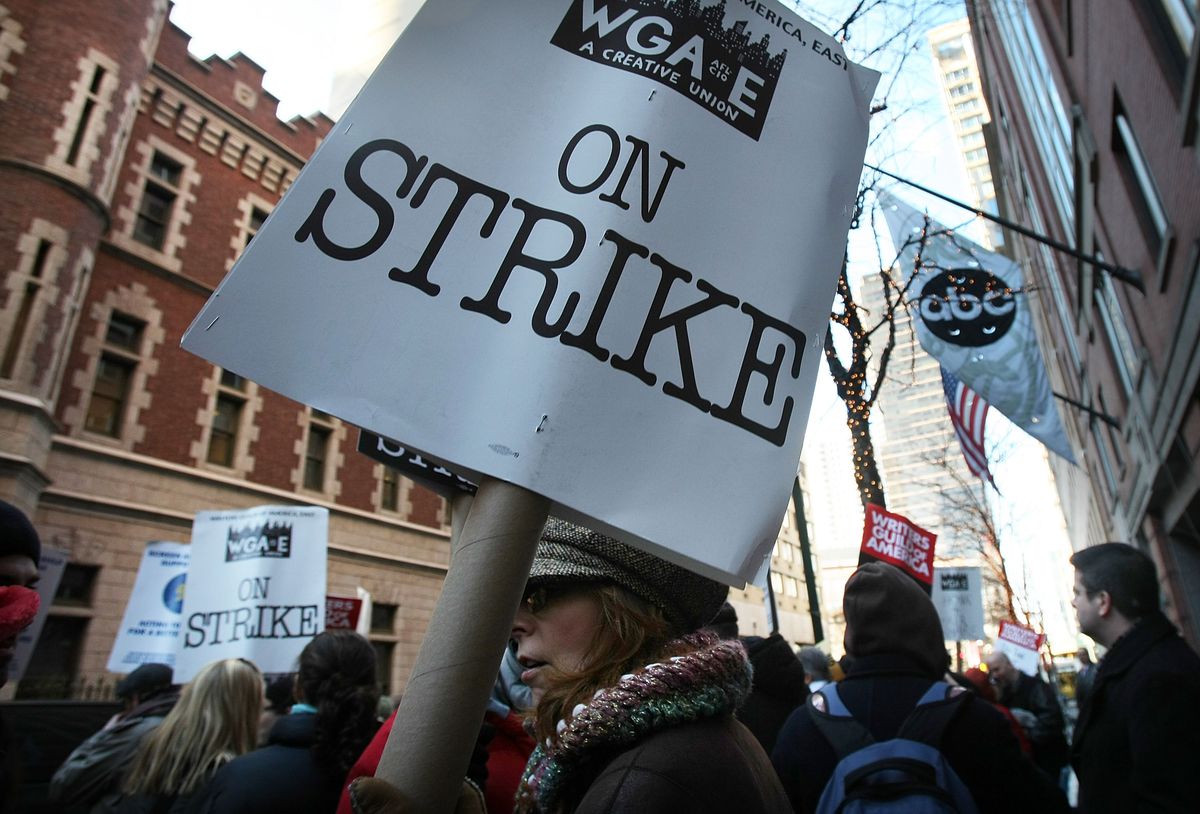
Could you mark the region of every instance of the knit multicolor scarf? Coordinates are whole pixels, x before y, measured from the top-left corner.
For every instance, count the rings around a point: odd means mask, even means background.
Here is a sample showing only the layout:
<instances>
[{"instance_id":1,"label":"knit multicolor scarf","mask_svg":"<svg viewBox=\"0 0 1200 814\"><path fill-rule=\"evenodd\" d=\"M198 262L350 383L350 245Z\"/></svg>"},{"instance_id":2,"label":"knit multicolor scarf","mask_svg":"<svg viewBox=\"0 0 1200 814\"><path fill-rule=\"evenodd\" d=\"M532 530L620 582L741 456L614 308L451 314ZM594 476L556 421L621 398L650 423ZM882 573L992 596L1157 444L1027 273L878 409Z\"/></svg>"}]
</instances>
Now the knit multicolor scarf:
<instances>
[{"instance_id":1,"label":"knit multicolor scarf","mask_svg":"<svg viewBox=\"0 0 1200 814\"><path fill-rule=\"evenodd\" d=\"M636 743L653 733L683 724L732 712L744 701L751 688L752 671L743 646L737 640L719 640L711 632L693 633L678 640L691 651L623 676L615 686L598 691L589 703L577 705L568 718L557 724L557 737L538 745L530 757L517 792L515 813L553 812L577 770L599 753Z\"/></svg>"}]
</instances>

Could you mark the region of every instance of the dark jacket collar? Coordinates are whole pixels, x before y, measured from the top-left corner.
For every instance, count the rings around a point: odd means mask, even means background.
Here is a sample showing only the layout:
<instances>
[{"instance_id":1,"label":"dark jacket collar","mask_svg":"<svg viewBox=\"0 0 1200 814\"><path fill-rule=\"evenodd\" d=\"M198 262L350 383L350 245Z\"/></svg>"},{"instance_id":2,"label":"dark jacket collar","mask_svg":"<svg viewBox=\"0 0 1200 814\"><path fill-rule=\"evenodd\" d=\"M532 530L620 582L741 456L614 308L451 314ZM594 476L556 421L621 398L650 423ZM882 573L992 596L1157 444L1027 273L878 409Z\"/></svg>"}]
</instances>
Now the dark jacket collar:
<instances>
[{"instance_id":1,"label":"dark jacket collar","mask_svg":"<svg viewBox=\"0 0 1200 814\"><path fill-rule=\"evenodd\" d=\"M864 656L849 656L842 662L848 679L881 675L913 675L934 680L939 680L943 676L931 674L928 668L923 666L920 660L906 653L877 653Z\"/></svg>"},{"instance_id":2,"label":"dark jacket collar","mask_svg":"<svg viewBox=\"0 0 1200 814\"><path fill-rule=\"evenodd\" d=\"M315 741L316 715L309 713L296 713L279 717L269 733L268 744L295 747L310 747Z\"/></svg>"},{"instance_id":3,"label":"dark jacket collar","mask_svg":"<svg viewBox=\"0 0 1200 814\"><path fill-rule=\"evenodd\" d=\"M1097 676L1098 680L1114 677L1123 673L1139 661L1148 649L1161 640L1178 635L1176 629L1161 611L1155 611L1140 620L1127 632L1115 642L1102 661Z\"/></svg>"}]
</instances>

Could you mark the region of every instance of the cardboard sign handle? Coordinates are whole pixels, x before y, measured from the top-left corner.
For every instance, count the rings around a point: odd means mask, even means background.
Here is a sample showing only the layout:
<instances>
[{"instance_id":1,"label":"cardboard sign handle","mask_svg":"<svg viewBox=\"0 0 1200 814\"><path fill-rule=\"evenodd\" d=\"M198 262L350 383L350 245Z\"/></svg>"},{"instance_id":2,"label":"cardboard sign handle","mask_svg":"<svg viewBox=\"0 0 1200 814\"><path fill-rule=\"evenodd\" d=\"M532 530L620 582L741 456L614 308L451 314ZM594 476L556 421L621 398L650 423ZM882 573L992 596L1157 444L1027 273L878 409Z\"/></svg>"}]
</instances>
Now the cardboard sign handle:
<instances>
[{"instance_id":1,"label":"cardboard sign handle","mask_svg":"<svg viewBox=\"0 0 1200 814\"><path fill-rule=\"evenodd\" d=\"M493 686L539 538L549 511L549 500L523 488L488 477L481 483L457 541L452 541L451 562L375 776L395 785L412 814L446 814L453 811L481 725L487 699Z\"/></svg>"}]
</instances>

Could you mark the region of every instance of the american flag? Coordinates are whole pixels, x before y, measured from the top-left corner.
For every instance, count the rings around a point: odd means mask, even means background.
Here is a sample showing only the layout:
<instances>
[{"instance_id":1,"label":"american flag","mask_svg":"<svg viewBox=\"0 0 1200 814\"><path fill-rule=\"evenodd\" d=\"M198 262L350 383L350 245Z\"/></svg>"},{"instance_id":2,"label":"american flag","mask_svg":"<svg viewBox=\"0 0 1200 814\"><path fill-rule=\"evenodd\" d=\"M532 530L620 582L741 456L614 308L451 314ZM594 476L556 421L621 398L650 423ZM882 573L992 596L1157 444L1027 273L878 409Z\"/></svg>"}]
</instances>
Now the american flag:
<instances>
[{"instance_id":1,"label":"american flag","mask_svg":"<svg viewBox=\"0 0 1200 814\"><path fill-rule=\"evenodd\" d=\"M995 484L989 469L984 444L985 425L989 405L985 400L965 385L952 373L941 366L941 374L948 411L968 467L973 475L986 479L994 488Z\"/></svg>"}]
</instances>

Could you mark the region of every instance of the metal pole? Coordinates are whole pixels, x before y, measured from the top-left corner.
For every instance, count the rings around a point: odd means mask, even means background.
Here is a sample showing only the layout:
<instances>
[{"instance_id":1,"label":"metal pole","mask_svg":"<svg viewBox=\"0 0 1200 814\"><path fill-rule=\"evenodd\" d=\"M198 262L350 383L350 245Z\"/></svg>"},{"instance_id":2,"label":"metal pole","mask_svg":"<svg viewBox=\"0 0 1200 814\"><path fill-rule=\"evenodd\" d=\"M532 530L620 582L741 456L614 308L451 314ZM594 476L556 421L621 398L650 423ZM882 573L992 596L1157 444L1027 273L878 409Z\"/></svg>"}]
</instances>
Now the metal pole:
<instances>
[{"instance_id":1,"label":"metal pole","mask_svg":"<svg viewBox=\"0 0 1200 814\"><path fill-rule=\"evenodd\" d=\"M1119 430L1121 426L1120 422L1112 416L1097 410L1060 393L1054 392L1051 394L1056 398L1097 419Z\"/></svg>"},{"instance_id":2,"label":"metal pole","mask_svg":"<svg viewBox=\"0 0 1200 814\"><path fill-rule=\"evenodd\" d=\"M975 214L1031 239L1049 246L1111 274L1115 278L1134 287L1144 295L1146 290L1141 275L1138 271L1111 264L1079 251L1073 247L1049 237L1038 233L1018 223L974 207L910 180L896 175L870 164L863 164L867 168L873 170Z\"/></svg>"},{"instance_id":3,"label":"metal pole","mask_svg":"<svg viewBox=\"0 0 1200 814\"><path fill-rule=\"evenodd\" d=\"M810 610L810 616L815 642L823 641L824 637L821 609L818 594L811 542L808 533L802 490L798 476L793 484L792 494L801 548L801 553Z\"/></svg>"}]
</instances>

